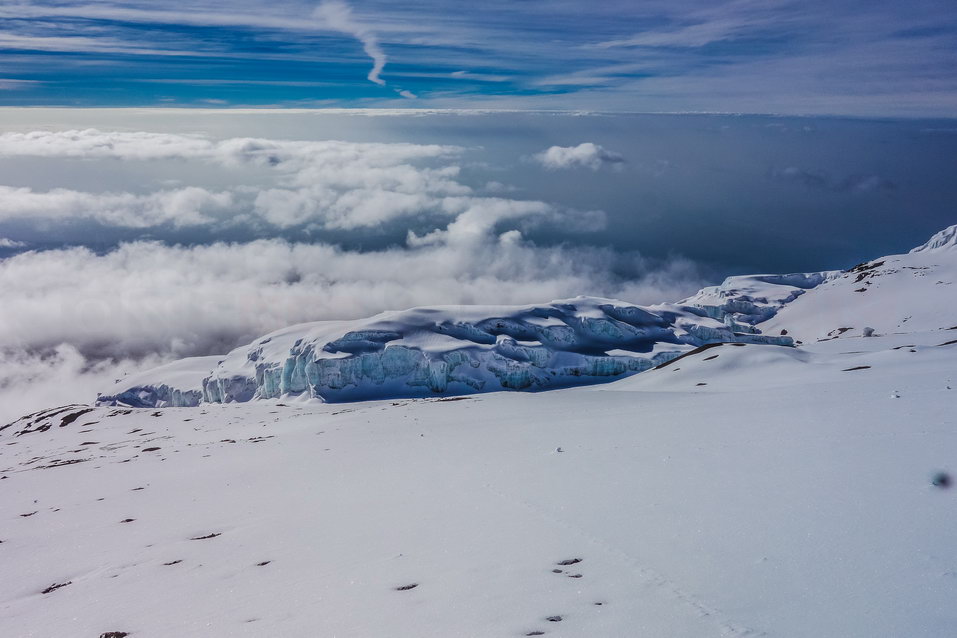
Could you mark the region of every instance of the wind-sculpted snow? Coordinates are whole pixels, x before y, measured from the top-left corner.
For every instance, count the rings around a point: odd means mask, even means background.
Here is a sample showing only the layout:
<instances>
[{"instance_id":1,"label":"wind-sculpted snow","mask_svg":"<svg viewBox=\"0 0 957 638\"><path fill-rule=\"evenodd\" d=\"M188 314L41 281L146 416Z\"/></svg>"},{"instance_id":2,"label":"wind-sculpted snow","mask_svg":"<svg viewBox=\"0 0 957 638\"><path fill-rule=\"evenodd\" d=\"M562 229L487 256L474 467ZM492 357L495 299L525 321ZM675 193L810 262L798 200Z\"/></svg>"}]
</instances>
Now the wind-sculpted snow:
<instances>
[{"instance_id":1,"label":"wind-sculpted snow","mask_svg":"<svg viewBox=\"0 0 957 638\"><path fill-rule=\"evenodd\" d=\"M808 291L841 275L843 271L823 271L811 273L771 274L737 276L727 277L720 286L707 287L679 303L700 308L708 316L724 322L734 330L745 332L754 330L754 325L771 319L783 307Z\"/></svg>"},{"instance_id":2,"label":"wind-sculpted snow","mask_svg":"<svg viewBox=\"0 0 957 638\"><path fill-rule=\"evenodd\" d=\"M909 251L910 254L935 250L945 248L953 248L957 247L957 224L948 227L932 236L926 243Z\"/></svg>"},{"instance_id":3,"label":"wind-sculpted snow","mask_svg":"<svg viewBox=\"0 0 957 638\"><path fill-rule=\"evenodd\" d=\"M708 343L732 342L792 345L790 337L760 335L753 327L740 331L711 317L703 309L671 305L644 308L608 299L582 297L533 306L448 306L383 313L367 320L310 322L277 331L216 360L197 389L194 374L187 386L144 382L143 378L121 384L112 393L99 397L100 404L153 405L196 405L201 402L226 403L294 396L332 401L466 394L500 390L543 390L608 381L653 368L690 349ZM162 379L169 376L170 367L196 371L196 363L168 365Z\"/></svg>"}]
</instances>

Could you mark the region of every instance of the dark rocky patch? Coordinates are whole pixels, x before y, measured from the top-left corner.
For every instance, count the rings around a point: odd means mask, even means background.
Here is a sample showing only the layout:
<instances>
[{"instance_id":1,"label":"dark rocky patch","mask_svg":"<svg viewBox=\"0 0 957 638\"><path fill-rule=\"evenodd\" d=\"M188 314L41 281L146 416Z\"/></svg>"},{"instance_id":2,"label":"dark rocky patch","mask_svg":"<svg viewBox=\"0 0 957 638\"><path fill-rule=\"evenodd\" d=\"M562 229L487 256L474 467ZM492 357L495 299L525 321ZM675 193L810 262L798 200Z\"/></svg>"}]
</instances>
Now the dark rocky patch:
<instances>
[{"instance_id":1,"label":"dark rocky patch","mask_svg":"<svg viewBox=\"0 0 957 638\"><path fill-rule=\"evenodd\" d=\"M148 447L150 448L145 448L141 451L148 452L157 451L161 449L160 447Z\"/></svg>"},{"instance_id":2,"label":"dark rocky patch","mask_svg":"<svg viewBox=\"0 0 957 638\"><path fill-rule=\"evenodd\" d=\"M583 559L579 558L574 558L570 559L566 559L555 563L560 566L567 566L576 564L582 562Z\"/></svg>"},{"instance_id":3,"label":"dark rocky patch","mask_svg":"<svg viewBox=\"0 0 957 638\"><path fill-rule=\"evenodd\" d=\"M865 366L859 366L853 367L846 369L841 370L843 371L853 371L860 370L869 369L872 367L868 365L863 365Z\"/></svg>"},{"instance_id":4,"label":"dark rocky patch","mask_svg":"<svg viewBox=\"0 0 957 638\"><path fill-rule=\"evenodd\" d=\"M221 533L210 533L210 534L202 536L197 537L193 537L189 540L204 540L213 538L217 537L221 535Z\"/></svg>"},{"instance_id":5,"label":"dark rocky patch","mask_svg":"<svg viewBox=\"0 0 957 638\"><path fill-rule=\"evenodd\" d=\"M266 560L268 561L263 561L259 563L256 564L256 566L261 566L259 567L265 566L271 563L273 561Z\"/></svg>"},{"instance_id":6,"label":"dark rocky patch","mask_svg":"<svg viewBox=\"0 0 957 638\"><path fill-rule=\"evenodd\" d=\"M178 564L184 561L181 560L183 559L180 559L169 562L163 563L164 566L170 566Z\"/></svg>"},{"instance_id":7,"label":"dark rocky patch","mask_svg":"<svg viewBox=\"0 0 957 638\"><path fill-rule=\"evenodd\" d=\"M29 517L34 515L39 512L37 511L33 511L35 512L32 512L24 514L20 514L20 517Z\"/></svg>"},{"instance_id":8,"label":"dark rocky patch","mask_svg":"<svg viewBox=\"0 0 957 638\"><path fill-rule=\"evenodd\" d=\"M72 584L72 581L68 581L64 583L55 583L45 589L40 593L44 594L48 594L58 589L66 586Z\"/></svg>"},{"instance_id":9,"label":"dark rocky patch","mask_svg":"<svg viewBox=\"0 0 957 638\"><path fill-rule=\"evenodd\" d=\"M88 413L93 411L93 408L87 408L68 415L64 416L61 420L59 427L64 427L74 422L81 416Z\"/></svg>"},{"instance_id":10,"label":"dark rocky patch","mask_svg":"<svg viewBox=\"0 0 957 638\"><path fill-rule=\"evenodd\" d=\"M560 622L564 619L561 615L554 615L546 618L547 622Z\"/></svg>"},{"instance_id":11,"label":"dark rocky patch","mask_svg":"<svg viewBox=\"0 0 957 638\"><path fill-rule=\"evenodd\" d=\"M415 588L418 587L418 583L412 583L410 584L396 587L395 590L398 591L407 591Z\"/></svg>"},{"instance_id":12,"label":"dark rocky patch","mask_svg":"<svg viewBox=\"0 0 957 638\"><path fill-rule=\"evenodd\" d=\"M525 634L525 636L539 636L544 635L545 632L535 630L537 631L532 631Z\"/></svg>"},{"instance_id":13,"label":"dark rocky patch","mask_svg":"<svg viewBox=\"0 0 957 638\"><path fill-rule=\"evenodd\" d=\"M128 523L136 521L134 520L136 519L128 518L123 520L119 522L123 523Z\"/></svg>"},{"instance_id":14,"label":"dark rocky patch","mask_svg":"<svg viewBox=\"0 0 957 638\"><path fill-rule=\"evenodd\" d=\"M113 631L107 632L101 634L99 638L125 638L130 635L128 632L118 631Z\"/></svg>"},{"instance_id":15,"label":"dark rocky patch","mask_svg":"<svg viewBox=\"0 0 957 638\"><path fill-rule=\"evenodd\" d=\"M568 577L578 579L583 577L583 575L579 573L580 574L569 574Z\"/></svg>"}]
</instances>

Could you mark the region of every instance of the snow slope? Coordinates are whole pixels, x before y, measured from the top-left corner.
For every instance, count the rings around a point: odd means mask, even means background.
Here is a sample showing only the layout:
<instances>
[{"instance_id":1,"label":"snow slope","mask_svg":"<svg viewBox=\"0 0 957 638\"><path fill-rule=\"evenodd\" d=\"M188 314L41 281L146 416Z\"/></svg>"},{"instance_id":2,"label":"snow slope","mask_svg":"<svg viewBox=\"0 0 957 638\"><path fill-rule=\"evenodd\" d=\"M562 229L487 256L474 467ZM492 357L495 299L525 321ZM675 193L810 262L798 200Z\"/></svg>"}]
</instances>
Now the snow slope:
<instances>
[{"instance_id":1,"label":"snow slope","mask_svg":"<svg viewBox=\"0 0 957 638\"><path fill-rule=\"evenodd\" d=\"M267 636L405 637L598 636L941 637L957 628L957 562L951 530L957 528L957 492L933 485L935 473L954 467L957 344L939 345L925 334L830 340L805 349L720 345L616 383L544 393L491 393L462 398L286 405L271 400L183 409L132 409L74 406L25 418L0 432L0 562L0 635L15 637L98 636L107 631L127 631L132 638Z\"/></svg>"},{"instance_id":2,"label":"snow slope","mask_svg":"<svg viewBox=\"0 0 957 638\"><path fill-rule=\"evenodd\" d=\"M941 330L957 326L957 231L956 224L935 235L925 244L905 254L887 256L857 266L815 288L812 293L801 296L785 306L771 319L759 326L768 334L779 334L782 329L798 340L806 342L822 339L863 335L864 328L871 328L878 334L902 333Z\"/></svg>"}]
</instances>

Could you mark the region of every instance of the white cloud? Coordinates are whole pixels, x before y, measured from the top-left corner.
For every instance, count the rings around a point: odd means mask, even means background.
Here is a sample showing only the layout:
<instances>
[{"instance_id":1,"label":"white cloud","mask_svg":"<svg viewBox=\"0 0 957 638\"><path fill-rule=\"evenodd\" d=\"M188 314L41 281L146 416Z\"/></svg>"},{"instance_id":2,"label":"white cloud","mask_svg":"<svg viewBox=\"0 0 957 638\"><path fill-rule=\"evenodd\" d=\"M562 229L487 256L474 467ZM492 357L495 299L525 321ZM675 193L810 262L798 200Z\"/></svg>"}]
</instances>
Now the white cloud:
<instances>
[{"instance_id":1,"label":"white cloud","mask_svg":"<svg viewBox=\"0 0 957 638\"><path fill-rule=\"evenodd\" d=\"M534 160L538 162L548 169L553 170L585 167L596 171L604 165L621 164L626 160L619 154L608 150L599 145L590 142L586 142L578 145L569 147L553 146L534 156Z\"/></svg>"},{"instance_id":2,"label":"white cloud","mask_svg":"<svg viewBox=\"0 0 957 638\"><path fill-rule=\"evenodd\" d=\"M328 28L353 36L361 42L366 53L373 61L373 67L367 76L370 81L383 86L387 83L379 77L385 66L387 58L380 46L376 34L366 26L355 19L350 6L341 0L324 0L315 11L314 15L324 21Z\"/></svg>"},{"instance_id":3,"label":"white cloud","mask_svg":"<svg viewBox=\"0 0 957 638\"><path fill-rule=\"evenodd\" d=\"M0 134L0 157L46 157L66 161L195 163L228 169L218 174L258 175L248 183L212 188L174 183L155 193L85 192L61 188L44 191L0 185L0 220L16 220L18 224L92 219L105 227L147 228L158 225L212 225L238 219L285 228L371 229L401 219L414 219L425 232L408 236L406 245L376 250L351 250L325 243L296 243L277 239L193 246L172 246L157 242L129 242L103 253L80 247L25 252L0 260L0 412L23 411L58 402L91 400L117 366L136 368L174 357L224 352L259 335L296 322L367 316L384 310L450 303L528 303L588 293L647 303L683 298L704 283L694 263L679 259L656 262L606 249L583 246L540 246L526 240L522 231L537 223L575 232L602 228L603 212L568 210L542 201L510 199L498 185L499 196L480 195L460 180L459 160L466 150L455 146L292 141L246 138L215 140L200 136L86 130ZM571 160L573 166L622 160L593 144L593 158Z\"/></svg>"},{"instance_id":4,"label":"white cloud","mask_svg":"<svg viewBox=\"0 0 957 638\"><path fill-rule=\"evenodd\" d=\"M64 189L56 189L45 192L36 192L30 189L0 186L0 222L15 219L90 219L106 225L120 227L145 228L170 223L177 227L207 224L214 220L211 214L228 210L234 200L227 192L213 193L198 187L161 191L144 195L136 195L129 193L90 193Z\"/></svg>"},{"instance_id":5,"label":"white cloud","mask_svg":"<svg viewBox=\"0 0 957 638\"><path fill-rule=\"evenodd\" d=\"M112 382L128 374L154 367L165 362L161 357L151 356L134 361L126 359L119 360L105 359L90 361L74 347L68 344L61 344L43 353L30 353L20 350L0 350L0 426L12 421L23 415L54 406L72 403L89 403L96 397L97 393L110 386Z\"/></svg>"},{"instance_id":6,"label":"white cloud","mask_svg":"<svg viewBox=\"0 0 957 638\"><path fill-rule=\"evenodd\" d=\"M646 303L678 299L698 289L702 278L692 263L682 260L655 262L598 248L558 246L545 247L526 242L515 229L498 236L488 221L472 208L446 231L410 246L363 252L324 244L291 243L280 240L184 247L151 242L132 242L100 255L83 247L27 252L0 261L0 287L4 292L4 303L0 305L0 344L27 352L45 351L62 343L73 344L84 356L125 358L158 353L181 356L222 352L275 328L303 321L367 316L385 310L432 304L467 303L526 303L583 294L605 295ZM503 199L495 215L510 216L513 204Z\"/></svg>"},{"instance_id":7,"label":"white cloud","mask_svg":"<svg viewBox=\"0 0 957 638\"><path fill-rule=\"evenodd\" d=\"M13 249L26 247L26 243L18 241L3 237L0 237L0 248L13 248Z\"/></svg>"}]
</instances>

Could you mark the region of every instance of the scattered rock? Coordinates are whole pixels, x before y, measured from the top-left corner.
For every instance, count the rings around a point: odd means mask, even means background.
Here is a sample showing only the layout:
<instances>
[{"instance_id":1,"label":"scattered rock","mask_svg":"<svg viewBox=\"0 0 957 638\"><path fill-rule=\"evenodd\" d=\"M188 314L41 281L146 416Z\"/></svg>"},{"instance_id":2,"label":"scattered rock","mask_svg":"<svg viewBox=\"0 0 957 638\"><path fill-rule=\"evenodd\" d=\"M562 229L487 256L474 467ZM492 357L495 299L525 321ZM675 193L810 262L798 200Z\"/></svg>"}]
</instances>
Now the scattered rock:
<instances>
[{"instance_id":1,"label":"scattered rock","mask_svg":"<svg viewBox=\"0 0 957 638\"><path fill-rule=\"evenodd\" d=\"M407 591L415 588L418 587L418 583L411 583L411 584L400 586L395 588L396 591Z\"/></svg>"},{"instance_id":2,"label":"scattered rock","mask_svg":"<svg viewBox=\"0 0 957 638\"><path fill-rule=\"evenodd\" d=\"M171 566L183 562L182 559L178 559L173 561L164 563L163 565L166 566Z\"/></svg>"},{"instance_id":3,"label":"scattered rock","mask_svg":"<svg viewBox=\"0 0 957 638\"><path fill-rule=\"evenodd\" d=\"M272 562L268 560L256 564L256 566L265 566L271 563Z\"/></svg>"},{"instance_id":4,"label":"scattered rock","mask_svg":"<svg viewBox=\"0 0 957 638\"><path fill-rule=\"evenodd\" d=\"M161 449L160 447L148 447L150 448L145 448L141 451L148 452L157 451Z\"/></svg>"},{"instance_id":5,"label":"scattered rock","mask_svg":"<svg viewBox=\"0 0 957 638\"><path fill-rule=\"evenodd\" d=\"M119 522L123 523L128 523L136 521L134 520L136 519L128 518L123 520Z\"/></svg>"},{"instance_id":6,"label":"scattered rock","mask_svg":"<svg viewBox=\"0 0 957 638\"><path fill-rule=\"evenodd\" d=\"M952 480L951 476L947 473L942 471L935 474L932 479L932 484L937 487L944 489L949 488L952 484Z\"/></svg>"},{"instance_id":7,"label":"scattered rock","mask_svg":"<svg viewBox=\"0 0 957 638\"><path fill-rule=\"evenodd\" d=\"M72 581L66 581L68 582L56 584L58 583L53 584L45 589L40 593L44 594L48 594L58 589L66 586L72 584Z\"/></svg>"},{"instance_id":8,"label":"scattered rock","mask_svg":"<svg viewBox=\"0 0 957 638\"><path fill-rule=\"evenodd\" d=\"M564 618L560 615L553 615L555 616L550 616L545 619L549 622L561 622Z\"/></svg>"},{"instance_id":9,"label":"scattered rock","mask_svg":"<svg viewBox=\"0 0 957 638\"><path fill-rule=\"evenodd\" d=\"M841 370L843 371L853 371L860 370L869 369L872 367L868 365L862 365L864 366L859 366L853 367L846 369Z\"/></svg>"},{"instance_id":10,"label":"scattered rock","mask_svg":"<svg viewBox=\"0 0 957 638\"><path fill-rule=\"evenodd\" d=\"M566 559L555 563L560 566L567 566L576 564L582 562L583 559L579 558L575 558L571 559Z\"/></svg>"},{"instance_id":11,"label":"scattered rock","mask_svg":"<svg viewBox=\"0 0 957 638\"><path fill-rule=\"evenodd\" d=\"M110 632L106 632L101 634L99 638L124 638L130 635L128 632L116 631L112 631Z\"/></svg>"},{"instance_id":12,"label":"scattered rock","mask_svg":"<svg viewBox=\"0 0 957 638\"><path fill-rule=\"evenodd\" d=\"M34 515L39 512L37 511L33 511L33 512L22 514L20 514L20 517L29 517Z\"/></svg>"},{"instance_id":13,"label":"scattered rock","mask_svg":"<svg viewBox=\"0 0 957 638\"><path fill-rule=\"evenodd\" d=\"M204 540L213 538L217 537L221 535L221 533L210 533L210 534L203 536L195 537L193 537L189 540Z\"/></svg>"}]
</instances>

